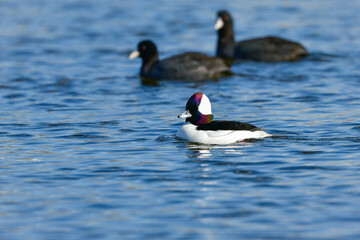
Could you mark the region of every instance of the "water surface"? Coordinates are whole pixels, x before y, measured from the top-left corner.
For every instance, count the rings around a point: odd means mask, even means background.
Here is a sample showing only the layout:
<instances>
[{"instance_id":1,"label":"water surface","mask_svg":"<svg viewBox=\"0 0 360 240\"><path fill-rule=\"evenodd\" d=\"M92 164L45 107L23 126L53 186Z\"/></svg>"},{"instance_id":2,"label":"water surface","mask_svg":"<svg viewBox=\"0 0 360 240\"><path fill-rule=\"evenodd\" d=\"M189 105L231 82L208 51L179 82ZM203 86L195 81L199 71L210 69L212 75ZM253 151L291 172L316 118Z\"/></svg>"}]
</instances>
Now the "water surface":
<instances>
[{"instance_id":1,"label":"water surface","mask_svg":"<svg viewBox=\"0 0 360 240\"><path fill-rule=\"evenodd\" d=\"M6 0L0 2L0 128L0 182L0 239L273 239L360 239L360 233L360 125L359 120L360 50L360 1L326 1L209 1L202 3L188 0L176 2L158 1L34 1ZM213 27L218 9L229 9L234 16L237 39L274 35L300 41L312 53L310 57L295 63L240 63L233 66L234 76L201 82L158 82L155 86L144 84L139 77L140 60L129 61L127 57L141 39L149 38L156 42L162 58L186 51L198 51L211 55L215 52L216 34ZM196 91L203 91L211 99L215 118L244 121L254 124L273 134L272 138L227 146L212 146L193 144L177 139L175 133L182 123L176 116L184 110L187 99Z\"/></svg>"}]
</instances>

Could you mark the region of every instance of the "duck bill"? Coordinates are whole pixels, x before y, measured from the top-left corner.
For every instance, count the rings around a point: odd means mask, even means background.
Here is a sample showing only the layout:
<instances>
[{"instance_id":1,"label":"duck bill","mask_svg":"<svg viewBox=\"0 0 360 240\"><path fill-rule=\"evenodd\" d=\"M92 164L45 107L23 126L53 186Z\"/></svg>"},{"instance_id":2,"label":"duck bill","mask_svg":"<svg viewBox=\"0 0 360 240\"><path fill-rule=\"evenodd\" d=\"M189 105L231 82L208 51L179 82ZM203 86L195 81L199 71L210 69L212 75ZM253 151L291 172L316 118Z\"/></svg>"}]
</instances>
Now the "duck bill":
<instances>
[{"instance_id":1,"label":"duck bill","mask_svg":"<svg viewBox=\"0 0 360 240\"><path fill-rule=\"evenodd\" d=\"M215 30L219 30L224 26L224 22L221 17L218 17L214 26L214 27Z\"/></svg>"},{"instance_id":2,"label":"duck bill","mask_svg":"<svg viewBox=\"0 0 360 240\"><path fill-rule=\"evenodd\" d=\"M188 111L190 110L186 110L186 111L179 115L178 114L178 118L188 118L192 116L190 112Z\"/></svg>"},{"instance_id":3,"label":"duck bill","mask_svg":"<svg viewBox=\"0 0 360 240\"><path fill-rule=\"evenodd\" d=\"M131 53L128 58L131 59L132 59L136 58L140 56L140 52L136 50L135 50L132 52Z\"/></svg>"}]
</instances>

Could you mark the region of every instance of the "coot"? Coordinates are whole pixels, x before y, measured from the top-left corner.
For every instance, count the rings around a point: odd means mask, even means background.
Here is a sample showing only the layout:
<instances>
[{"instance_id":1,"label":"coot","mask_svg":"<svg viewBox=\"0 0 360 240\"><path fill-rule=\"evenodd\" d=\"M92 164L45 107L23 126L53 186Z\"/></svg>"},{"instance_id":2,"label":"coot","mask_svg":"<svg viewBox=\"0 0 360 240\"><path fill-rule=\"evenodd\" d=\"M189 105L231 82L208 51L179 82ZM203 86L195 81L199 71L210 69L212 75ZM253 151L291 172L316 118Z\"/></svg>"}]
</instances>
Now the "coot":
<instances>
[{"instance_id":1,"label":"coot","mask_svg":"<svg viewBox=\"0 0 360 240\"><path fill-rule=\"evenodd\" d=\"M217 56L226 59L234 59L258 61L270 62L283 61L293 61L309 54L307 51L301 44L277 37L272 36L252 39L235 42L234 37L233 20L229 12L223 10L218 12L215 27L218 31Z\"/></svg>"},{"instance_id":2,"label":"coot","mask_svg":"<svg viewBox=\"0 0 360 240\"><path fill-rule=\"evenodd\" d=\"M142 58L142 64L140 74L143 77L155 79L180 80L200 80L216 78L229 73L230 71L228 67L221 58L208 56L197 52L189 52L167 58L160 61L156 45L151 40L143 40L138 45L138 49L132 52L128 57L131 59L138 57Z\"/></svg>"}]
</instances>

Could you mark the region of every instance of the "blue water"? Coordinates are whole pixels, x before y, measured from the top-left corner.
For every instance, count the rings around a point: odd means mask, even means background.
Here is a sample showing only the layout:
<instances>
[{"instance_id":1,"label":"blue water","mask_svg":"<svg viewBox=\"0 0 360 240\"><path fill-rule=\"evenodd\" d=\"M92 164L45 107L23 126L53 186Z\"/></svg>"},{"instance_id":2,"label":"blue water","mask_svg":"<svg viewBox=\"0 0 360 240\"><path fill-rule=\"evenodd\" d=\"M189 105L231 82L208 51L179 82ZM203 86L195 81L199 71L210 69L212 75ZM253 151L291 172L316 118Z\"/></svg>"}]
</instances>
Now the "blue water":
<instances>
[{"instance_id":1,"label":"blue water","mask_svg":"<svg viewBox=\"0 0 360 240\"><path fill-rule=\"evenodd\" d=\"M2 0L0 6L0 240L30 239L360 239L360 40L360 1L275 1L176 1L88 1ZM192 82L162 82L146 84L139 78L140 59L129 61L127 57L141 39L149 38L157 43L162 58L186 51L200 51L213 56L217 37L213 27L218 9L229 9L235 19L236 39L275 35L299 41L312 53L310 57L295 63L239 63L232 67L236 75L216 81ZM228 146L211 146L191 144L174 137L182 123L176 116L184 110L187 99L196 91L203 91L211 100L215 118L249 122L263 128L275 137Z\"/></svg>"}]
</instances>

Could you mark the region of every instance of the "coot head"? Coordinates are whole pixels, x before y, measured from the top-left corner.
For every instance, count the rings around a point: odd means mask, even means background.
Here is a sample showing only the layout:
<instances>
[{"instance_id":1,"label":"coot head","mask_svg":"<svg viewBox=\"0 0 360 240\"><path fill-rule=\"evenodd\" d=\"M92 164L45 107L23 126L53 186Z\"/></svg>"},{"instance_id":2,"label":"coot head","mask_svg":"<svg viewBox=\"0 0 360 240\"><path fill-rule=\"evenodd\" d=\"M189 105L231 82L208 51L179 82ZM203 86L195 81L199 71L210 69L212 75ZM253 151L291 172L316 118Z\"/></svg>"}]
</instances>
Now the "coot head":
<instances>
[{"instance_id":1,"label":"coot head","mask_svg":"<svg viewBox=\"0 0 360 240\"><path fill-rule=\"evenodd\" d=\"M135 50L129 55L129 59L133 59L139 57L141 57L146 63L148 60L155 59L153 58L157 59L158 57L158 53L156 45L150 40L143 40L145 41L141 41L138 45L137 50Z\"/></svg>"},{"instance_id":2,"label":"coot head","mask_svg":"<svg viewBox=\"0 0 360 240\"><path fill-rule=\"evenodd\" d=\"M159 60L158 57L158 53L156 45L151 41L149 40L143 40L145 41L141 41L138 45L137 50L135 50L129 55L129 59L133 59L138 57L142 58L141 76L146 75Z\"/></svg>"},{"instance_id":3,"label":"coot head","mask_svg":"<svg viewBox=\"0 0 360 240\"><path fill-rule=\"evenodd\" d=\"M217 17L216 22L214 28L218 31L218 35L217 50L216 55L225 59L229 60L233 58L235 47L235 43L233 25L233 20L229 12L225 10L222 10L217 13Z\"/></svg>"},{"instance_id":4,"label":"coot head","mask_svg":"<svg viewBox=\"0 0 360 240\"><path fill-rule=\"evenodd\" d=\"M214 26L215 30L222 31L226 30L225 31L230 29L231 31L233 28L233 20L229 12L225 10L222 10L217 13L217 17L216 22Z\"/></svg>"}]
</instances>

